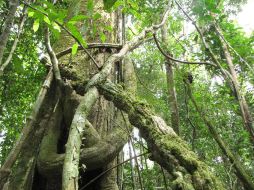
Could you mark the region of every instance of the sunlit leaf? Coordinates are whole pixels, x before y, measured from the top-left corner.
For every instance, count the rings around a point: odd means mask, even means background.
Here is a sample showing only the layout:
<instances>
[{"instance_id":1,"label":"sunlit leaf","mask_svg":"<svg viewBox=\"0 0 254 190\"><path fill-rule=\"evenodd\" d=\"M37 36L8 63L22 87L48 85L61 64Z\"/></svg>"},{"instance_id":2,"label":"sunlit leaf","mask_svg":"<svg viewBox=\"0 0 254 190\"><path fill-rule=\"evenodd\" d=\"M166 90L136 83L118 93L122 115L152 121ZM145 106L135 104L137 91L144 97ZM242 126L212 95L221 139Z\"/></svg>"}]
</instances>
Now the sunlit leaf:
<instances>
[{"instance_id":1,"label":"sunlit leaf","mask_svg":"<svg viewBox=\"0 0 254 190\"><path fill-rule=\"evenodd\" d=\"M35 13L36 12L30 11L28 13L28 17L33 17Z\"/></svg>"},{"instance_id":2,"label":"sunlit leaf","mask_svg":"<svg viewBox=\"0 0 254 190\"><path fill-rule=\"evenodd\" d=\"M89 17L85 15L77 15L73 17L68 21L80 21L88 19Z\"/></svg>"},{"instance_id":3,"label":"sunlit leaf","mask_svg":"<svg viewBox=\"0 0 254 190\"><path fill-rule=\"evenodd\" d=\"M40 23L39 19L36 19L33 24L33 31L36 32L38 31Z\"/></svg>"},{"instance_id":4,"label":"sunlit leaf","mask_svg":"<svg viewBox=\"0 0 254 190\"><path fill-rule=\"evenodd\" d=\"M112 6L113 8L114 3L115 5L116 0L103 0L104 4L104 8L107 10L109 10Z\"/></svg>"},{"instance_id":5,"label":"sunlit leaf","mask_svg":"<svg viewBox=\"0 0 254 190\"><path fill-rule=\"evenodd\" d=\"M44 16L44 19L43 19L46 23L50 25L51 23L51 22L47 16Z\"/></svg>"},{"instance_id":6,"label":"sunlit leaf","mask_svg":"<svg viewBox=\"0 0 254 190\"><path fill-rule=\"evenodd\" d=\"M78 48L78 43L75 43L72 47L72 55L76 55Z\"/></svg>"},{"instance_id":7,"label":"sunlit leaf","mask_svg":"<svg viewBox=\"0 0 254 190\"><path fill-rule=\"evenodd\" d=\"M104 33L100 33L100 38L103 44L106 40L106 35Z\"/></svg>"},{"instance_id":8,"label":"sunlit leaf","mask_svg":"<svg viewBox=\"0 0 254 190\"><path fill-rule=\"evenodd\" d=\"M93 16L94 20L96 20L102 17L101 14L97 13Z\"/></svg>"},{"instance_id":9,"label":"sunlit leaf","mask_svg":"<svg viewBox=\"0 0 254 190\"><path fill-rule=\"evenodd\" d=\"M61 29L59 25L55 23L53 23L53 28L59 32L61 32Z\"/></svg>"},{"instance_id":10,"label":"sunlit leaf","mask_svg":"<svg viewBox=\"0 0 254 190\"><path fill-rule=\"evenodd\" d=\"M94 3L93 0L88 0L87 5L87 9L90 11L92 11L94 7Z\"/></svg>"}]
</instances>

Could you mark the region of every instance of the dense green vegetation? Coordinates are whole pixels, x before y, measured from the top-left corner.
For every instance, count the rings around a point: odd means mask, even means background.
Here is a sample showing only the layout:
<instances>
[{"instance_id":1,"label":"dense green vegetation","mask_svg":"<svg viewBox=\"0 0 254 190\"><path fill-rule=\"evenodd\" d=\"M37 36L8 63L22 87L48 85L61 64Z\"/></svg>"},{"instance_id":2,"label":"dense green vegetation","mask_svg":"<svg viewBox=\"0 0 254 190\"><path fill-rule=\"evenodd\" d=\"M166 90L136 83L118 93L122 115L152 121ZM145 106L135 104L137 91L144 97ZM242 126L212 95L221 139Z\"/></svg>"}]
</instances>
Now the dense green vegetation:
<instances>
[{"instance_id":1,"label":"dense green vegetation","mask_svg":"<svg viewBox=\"0 0 254 190\"><path fill-rule=\"evenodd\" d=\"M254 137L254 120L247 123L248 112L253 119L254 105L254 32L248 36L241 27L231 19L237 14L246 1L226 0L208 0L190 1L181 0L177 1L170 1L170 15L166 22L167 40L163 39L161 30L156 32L156 38L165 53L178 60L186 61L190 63L183 63L167 60L158 48L152 35L149 36L149 40L130 53L129 57L133 61L137 80L137 95L142 104L149 106L172 127L172 107L170 107L169 90L167 79L166 64L172 63L179 116L179 136L185 140L202 161L206 163L214 174L227 185L228 189L247 189L245 185L238 179L233 165L228 156L217 143L209 127L203 118L209 121L230 150L235 154L241 165L248 173L253 184L254 178ZM68 18L67 8L71 2L67 1L58 1L54 4L48 0L39 0L34 3L28 2L29 8L21 1L16 12L13 25L4 52L1 67L11 52L12 46L19 32L19 28L23 15L28 14L15 51L10 62L0 75L0 165L3 164L15 141L19 136L32 108L34 102L47 73L47 69L40 59L46 52L44 39L45 27L48 26L52 34L51 39L53 43L59 40L61 32L65 32L65 27L76 40L72 47L72 56L75 58L79 44L86 48L88 41L99 36L101 44L107 41L107 36L113 29L105 24L95 22L102 17L99 11L94 11L94 5L92 0L88 0L86 5L88 12ZM147 27L160 22L168 2L160 0L104 0L104 8L109 12L121 8L125 16L125 40L130 41ZM137 159L122 165L118 170L123 172L122 186L126 189L137 189L142 188L151 190L156 188L169 189L172 185L167 173L158 165L148 161L148 156L144 155ZM137 132L135 132L131 141L124 150L125 159L132 156L146 152L146 143L138 137ZM9 1L2 0L0 4L0 31L3 32L10 5ZM84 24L83 31L79 31L77 25L80 21ZM230 70L228 55L232 61L234 71ZM90 33L89 39L81 33L85 31ZM204 62L209 64L190 64L192 62ZM195 108L195 103L200 109ZM134 146L136 151L131 150ZM248 110L244 109L246 104Z\"/></svg>"}]
</instances>

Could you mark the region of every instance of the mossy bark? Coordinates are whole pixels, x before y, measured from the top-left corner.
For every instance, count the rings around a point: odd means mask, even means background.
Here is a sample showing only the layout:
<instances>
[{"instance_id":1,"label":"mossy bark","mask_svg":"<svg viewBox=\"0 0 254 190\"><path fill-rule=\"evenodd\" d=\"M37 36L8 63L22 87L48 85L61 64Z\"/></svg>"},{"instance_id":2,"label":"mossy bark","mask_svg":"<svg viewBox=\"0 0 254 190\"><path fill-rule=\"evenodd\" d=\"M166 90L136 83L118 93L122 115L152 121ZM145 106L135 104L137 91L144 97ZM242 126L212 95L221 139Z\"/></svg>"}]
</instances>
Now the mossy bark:
<instances>
[{"instance_id":1,"label":"mossy bark","mask_svg":"<svg viewBox=\"0 0 254 190\"><path fill-rule=\"evenodd\" d=\"M57 96L47 104L47 109L36 122L41 123L40 120L45 117L46 120L43 126L38 124L39 127L34 130L47 131L43 138L43 133L31 137L21 152L18 162L17 169L13 168L14 171L11 180L11 189L39 189L43 190L56 189L61 189L63 166L65 155L65 144L67 141L71 124L77 108L84 94L84 87L91 77L98 72L99 72L87 55L83 52L79 51L76 56L68 55L61 57L59 61L62 79L66 82L63 87L61 97ZM86 165L86 171L80 170L80 178L79 183L81 186L85 184L93 177L112 165L112 162L127 141L128 137L124 130L117 128L114 123L118 120L118 114L112 103L107 101L103 96L100 96L92 108L90 113L87 113L87 119L85 127L84 135L81 140L80 163L77 167ZM112 26L113 31L106 33L108 43L118 43L119 39L118 32L119 27L118 25L119 17L118 12L107 13L103 8L103 0L98 0L94 2L94 10L99 11L102 16L97 22L98 26L102 25ZM87 189L102 189L107 186L108 189L117 189L115 178L117 174L113 171L107 173L104 177ZM118 50L115 48L95 48L89 50L92 55L101 67L109 56ZM78 0L72 2L69 10L69 14L68 18L70 18L79 12L87 12L87 0ZM69 36L63 32L58 42L53 46L56 52L62 51L67 46L71 47L76 42ZM93 36L88 33L92 30L83 30L82 22L77 24L86 38L87 42L101 42L98 35ZM112 69L108 78L115 81L119 71ZM57 87L55 86L48 95L56 92ZM32 162L24 167L21 164ZM30 185L22 185L30 181ZM99 32L105 32L99 27ZM50 117L53 113L55 119ZM50 123L51 118L55 121ZM58 116L54 114L57 110ZM107 181L112 183L106 184Z\"/></svg>"},{"instance_id":2,"label":"mossy bark","mask_svg":"<svg viewBox=\"0 0 254 190\"><path fill-rule=\"evenodd\" d=\"M190 190L194 189L199 190L207 189L216 190L226 189L221 182L215 177L204 163L198 160L197 156L191 150L187 144L178 136L176 134L171 127L167 126L161 118L154 115L149 108L149 107L137 101L130 95L117 86L109 82L107 82L99 85L99 91L110 101L114 102L115 106L125 111L128 115L131 124L139 128L141 136L147 141L148 147L151 153L151 158L165 168L173 177L173 189L179 189Z\"/></svg>"}]
</instances>

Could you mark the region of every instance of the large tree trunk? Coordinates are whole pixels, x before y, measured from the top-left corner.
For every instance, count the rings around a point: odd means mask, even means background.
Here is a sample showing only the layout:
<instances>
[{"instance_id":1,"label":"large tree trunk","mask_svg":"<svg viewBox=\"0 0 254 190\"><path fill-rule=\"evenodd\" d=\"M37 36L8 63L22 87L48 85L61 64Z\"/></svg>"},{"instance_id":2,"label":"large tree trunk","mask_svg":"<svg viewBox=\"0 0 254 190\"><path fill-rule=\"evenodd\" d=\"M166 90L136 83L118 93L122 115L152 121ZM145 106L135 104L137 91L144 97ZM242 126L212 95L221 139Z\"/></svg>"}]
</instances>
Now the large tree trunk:
<instances>
[{"instance_id":1,"label":"large tree trunk","mask_svg":"<svg viewBox=\"0 0 254 190\"><path fill-rule=\"evenodd\" d=\"M54 84L51 88L47 96L54 96L43 105L47 108L40 114L40 118L33 127L35 132L27 137L27 142L22 147L17 166L13 171L9 182L8 189L62 189L62 167L67 155L72 156L72 153L64 154L68 147L65 147L68 137L74 142L75 146L79 146L76 142L78 136L68 134L72 123L73 128L76 128L75 121L79 121L79 127L83 129L84 136L79 142L81 146L80 157L77 157L77 169L81 178L80 180L76 179L76 183L81 187L98 174L109 167L114 163L114 159L127 141L128 135L121 129L115 129L116 124L121 121L119 111L115 109L113 104L105 100L103 96L99 96L90 112L86 112L87 116L82 124L76 110L83 98L85 83L80 84L80 81L88 81L98 70L88 56L83 52L79 52L75 57L64 56L59 60L61 71L61 75L66 84L63 89L61 94L55 94L58 87ZM98 26L102 23L112 27L114 31L106 33L108 43L118 44L122 42L122 26L121 19L122 15L117 11L112 13L108 13L103 10L103 0L94 1L94 11L99 11L102 16L97 22ZM98 181L89 188L94 189L110 189L114 190L118 189L115 181L116 175L114 170L105 175ZM102 66L109 56L118 50L116 48L106 47L90 49L91 54L99 65ZM87 1L83 0L77 0L70 5L68 19L77 14L81 14L87 12ZM54 46L55 51L59 52L73 45L74 41L67 33L63 33L60 39ZM117 62L115 67L112 71L109 77L112 81L122 82L122 70ZM82 34L87 37L87 42L100 43L99 36L92 36L90 33L91 29ZM86 167L85 172L81 169L79 169L82 164ZM80 115L84 114L82 109L79 111ZM99 31L103 28L97 28L99 33L105 31ZM84 26L78 24L80 29ZM70 172L65 172L65 176ZM130 81L127 77L126 81ZM91 98L86 96L85 98Z\"/></svg>"},{"instance_id":2,"label":"large tree trunk","mask_svg":"<svg viewBox=\"0 0 254 190\"><path fill-rule=\"evenodd\" d=\"M74 57L64 56L59 60L62 79L66 82L59 91L58 81L54 80L48 92L44 103L39 112L39 116L21 149L18 160L12 170L11 177L4 188L12 190L58 190L64 187L62 181L67 182L66 189L81 188L97 175L114 165L115 159L128 139L128 133L123 129L117 126L121 125L122 117L118 109L123 109L128 115L131 124L139 128L142 135L146 140L153 159L166 169L173 177L173 189L181 189L185 190L196 189L216 189L220 190L224 189L220 182L211 174L206 165L198 160L196 156L188 147L162 119L156 116L145 106L134 99L113 83L102 83L106 78L114 82L120 82L122 70L117 61L124 57L128 51L134 48L143 41L147 34L160 28L165 22L168 15L167 10L161 24L153 26L145 30L131 42L125 45L118 54L110 55L118 49L105 47L92 49L90 52L100 66L104 65L101 71L96 68L88 56L82 50ZM96 10L100 10L102 17L97 21L111 26L115 29L108 35L107 42L114 43L119 43L121 38L117 31L122 31L118 23L121 16L116 13L106 13L103 9L103 0L94 1ZM116 177L116 170L111 170L86 188L88 190L117 190ZM135 86L135 77L133 77L133 67L130 61L124 61L124 78L126 91L133 94ZM62 51L64 47L71 47L75 41L64 32L54 47L57 52ZM70 8L70 17L79 11L86 12L86 0L75 0ZM98 36L90 36L88 42L99 42ZM97 102L91 94L97 95L96 87L103 96L98 95ZM84 97L88 103L83 110ZM81 130L79 135L75 132L75 127ZM89 36L89 29L84 34ZM91 76L95 80L90 80ZM92 108L93 100L95 104ZM73 164L70 169L69 164ZM68 170L73 168L73 171Z\"/></svg>"}]
</instances>

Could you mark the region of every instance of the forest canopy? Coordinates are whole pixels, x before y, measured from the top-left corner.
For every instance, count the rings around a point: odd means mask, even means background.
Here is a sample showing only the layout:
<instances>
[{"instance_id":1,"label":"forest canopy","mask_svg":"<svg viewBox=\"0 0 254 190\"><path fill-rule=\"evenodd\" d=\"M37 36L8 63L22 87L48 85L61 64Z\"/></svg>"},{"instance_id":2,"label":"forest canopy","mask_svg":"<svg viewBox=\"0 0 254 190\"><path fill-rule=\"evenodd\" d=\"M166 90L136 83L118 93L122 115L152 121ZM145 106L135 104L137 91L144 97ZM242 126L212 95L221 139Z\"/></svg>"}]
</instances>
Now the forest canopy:
<instances>
[{"instance_id":1,"label":"forest canopy","mask_svg":"<svg viewBox=\"0 0 254 190\"><path fill-rule=\"evenodd\" d=\"M30 189L51 190L91 189L106 190L153 189L178 190L207 189L254 190L254 61L254 32L248 33L234 20L248 0L199 0L195 1L179 0L8 0L0 0L0 170L0 189Z\"/></svg>"}]
</instances>

